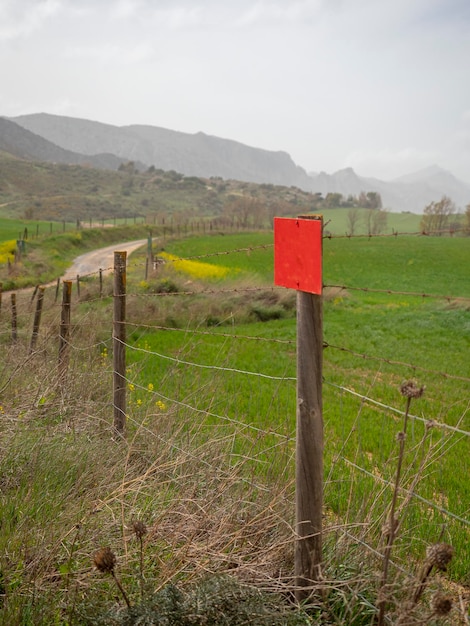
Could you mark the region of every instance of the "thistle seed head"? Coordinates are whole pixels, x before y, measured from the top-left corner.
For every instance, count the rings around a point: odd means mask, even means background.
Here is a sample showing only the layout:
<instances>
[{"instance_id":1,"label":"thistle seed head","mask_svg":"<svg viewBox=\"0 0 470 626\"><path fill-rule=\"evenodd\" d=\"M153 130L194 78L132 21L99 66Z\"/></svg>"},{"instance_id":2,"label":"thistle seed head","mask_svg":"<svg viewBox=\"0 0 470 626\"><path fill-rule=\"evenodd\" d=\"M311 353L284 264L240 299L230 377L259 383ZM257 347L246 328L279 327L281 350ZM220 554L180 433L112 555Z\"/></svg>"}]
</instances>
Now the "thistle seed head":
<instances>
[{"instance_id":1,"label":"thistle seed head","mask_svg":"<svg viewBox=\"0 0 470 626\"><path fill-rule=\"evenodd\" d=\"M447 615L451 611L452 607L452 599L448 596L447 596L440 592L438 592L433 596L432 603L432 607L434 614L438 616L442 616Z\"/></svg>"},{"instance_id":2,"label":"thistle seed head","mask_svg":"<svg viewBox=\"0 0 470 626\"><path fill-rule=\"evenodd\" d=\"M442 571L446 571L448 563L451 561L454 554L454 550L452 546L446 543L438 543L432 545L427 548L426 556L429 563L431 565Z\"/></svg>"},{"instance_id":3,"label":"thistle seed head","mask_svg":"<svg viewBox=\"0 0 470 626\"><path fill-rule=\"evenodd\" d=\"M147 528L144 522L143 522L139 520L134 520L132 523L132 528L137 538L142 539L145 534L147 533Z\"/></svg>"},{"instance_id":4,"label":"thistle seed head","mask_svg":"<svg viewBox=\"0 0 470 626\"><path fill-rule=\"evenodd\" d=\"M116 556L109 547L105 547L99 549L94 555L94 565L100 572L105 573L113 573L116 563Z\"/></svg>"},{"instance_id":5,"label":"thistle seed head","mask_svg":"<svg viewBox=\"0 0 470 626\"><path fill-rule=\"evenodd\" d=\"M417 399L423 395L425 388L424 386L418 387L414 381L410 380L403 383L400 387L400 392L404 397Z\"/></svg>"}]
</instances>

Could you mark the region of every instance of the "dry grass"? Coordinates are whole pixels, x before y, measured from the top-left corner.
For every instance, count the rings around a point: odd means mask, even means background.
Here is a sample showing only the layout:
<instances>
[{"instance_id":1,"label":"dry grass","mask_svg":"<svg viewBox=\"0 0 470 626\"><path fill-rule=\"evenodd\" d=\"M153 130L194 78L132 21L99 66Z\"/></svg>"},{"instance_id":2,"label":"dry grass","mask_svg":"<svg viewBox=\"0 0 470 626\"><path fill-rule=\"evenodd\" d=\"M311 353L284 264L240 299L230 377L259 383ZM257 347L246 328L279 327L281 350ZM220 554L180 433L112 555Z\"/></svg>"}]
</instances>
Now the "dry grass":
<instances>
[{"instance_id":1,"label":"dry grass","mask_svg":"<svg viewBox=\"0 0 470 626\"><path fill-rule=\"evenodd\" d=\"M1 508L0 563L3 587L1 618L4 624L90 623L89 609L106 611L116 605L116 588L93 567L93 556L99 548L109 546L117 558L116 571L132 606L172 585L185 591L196 588L210 575L229 576L279 598L279 611L290 611L294 584L294 499L292 442L285 443L291 449L275 472L256 472L256 467L266 463L265 449L272 447L272 433L260 431L244 457L234 453L234 440L248 435L241 425L229 429L207 424L199 415L172 405L158 410L153 403L145 403L129 413L126 439L113 438L110 364L100 356L106 333L102 308L84 305L72 332L70 364L67 377L60 380L57 370L57 334L59 310L49 296L40 343L35 354L29 354L29 298L19 304L19 340L14 347L3 336L4 360L0 374L2 415L0 436ZM378 581L381 575L381 521L388 516L377 493L375 503L360 520L337 519L325 511L325 560L321 592L309 614L297 623L368 625L376 611ZM424 606L402 624L466 624L465 589L446 586L440 575L423 593ZM393 619L399 619L410 586L416 582L410 564L391 564L386 596ZM436 586L452 594L454 601L451 613L434 622L430 589ZM139 539L135 532L135 520L145 523L147 532Z\"/></svg>"}]
</instances>

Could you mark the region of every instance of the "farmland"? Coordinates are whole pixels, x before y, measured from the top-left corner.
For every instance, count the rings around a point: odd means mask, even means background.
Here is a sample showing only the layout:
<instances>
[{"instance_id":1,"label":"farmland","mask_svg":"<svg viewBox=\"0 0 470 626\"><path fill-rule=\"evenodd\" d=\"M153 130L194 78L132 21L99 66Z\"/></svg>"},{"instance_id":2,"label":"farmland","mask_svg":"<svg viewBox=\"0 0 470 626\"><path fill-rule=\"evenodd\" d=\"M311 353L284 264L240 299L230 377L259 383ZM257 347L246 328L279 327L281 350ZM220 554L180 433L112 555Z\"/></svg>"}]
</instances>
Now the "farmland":
<instances>
[{"instance_id":1,"label":"farmland","mask_svg":"<svg viewBox=\"0 0 470 626\"><path fill-rule=\"evenodd\" d=\"M273 287L272 232L214 234L178 239L155 237L154 252L167 254L166 263L144 279L145 253L132 255L128 270L127 366L128 432L124 447L110 443L112 366L110 334L111 299L97 297L96 279L87 278L80 303L74 302L70 378L58 385L54 368L59 308L49 299L38 354L28 357L27 340L30 329L29 297L21 309L18 345L10 345L5 306L2 310L2 338L8 358L0 379L2 418L2 526L3 574L9 600L10 623L36 623L13 621L39 610L68 616L69 623L86 623L84 606L94 606L113 593L88 572L92 549L109 542L121 553L124 581L134 597L139 596L138 553L126 530L132 518L143 519L150 530L146 550L146 579L158 590L168 581L184 585L205 571L239 570L273 585L273 555L281 550L283 564L277 575L290 578L288 528L292 523L292 493L295 420L295 293ZM425 546L444 539L456 548L448 576L456 585L467 586L470 567L468 504L470 500L468 439L469 423L470 337L468 271L470 251L468 238L402 236L385 238L324 239L324 313L325 535L329 577L337 578L341 563L364 583L354 592L374 603L373 566L369 572L360 564L382 549L381 529L389 507L398 453L396 437L401 428L405 401L399 392L400 383L411 378L426 387L423 397L413 401L399 505L402 523L393 558L410 569L410 555L419 562ZM192 274L174 258L192 259ZM206 265L224 269L208 275ZM41 600L34 600L34 589L41 590Z\"/></svg>"}]
</instances>

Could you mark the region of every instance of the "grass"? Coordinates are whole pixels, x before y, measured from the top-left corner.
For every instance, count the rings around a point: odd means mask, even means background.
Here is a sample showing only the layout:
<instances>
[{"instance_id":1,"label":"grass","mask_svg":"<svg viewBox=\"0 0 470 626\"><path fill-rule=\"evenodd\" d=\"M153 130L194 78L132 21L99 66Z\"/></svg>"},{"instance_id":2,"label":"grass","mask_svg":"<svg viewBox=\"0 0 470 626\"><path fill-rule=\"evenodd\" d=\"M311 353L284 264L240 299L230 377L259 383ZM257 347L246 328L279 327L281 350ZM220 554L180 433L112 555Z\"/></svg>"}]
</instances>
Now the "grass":
<instances>
[{"instance_id":1,"label":"grass","mask_svg":"<svg viewBox=\"0 0 470 626\"><path fill-rule=\"evenodd\" d=\"M355 507L349 496L353 484L364 495L373 492L375 481L351 470L351 466L335 458L339 455L356 461L369 473L394 462L394 435L399 427L393 413L366 405L329 385L343 386L400 409L399 385L405 378L416 377L427 385L426 395L419 403L418 417L468 430L468 393L469 363L463 357L470 343L467 308L464 301L369 293L347 290L334 292L325 303L325 340L330 344L356 353L330 348L325 351L325 417L331 438L327 457L333 482L340 475L350 475L352 481L342 479L343 489L332 493L331 507L340 515L351 514ZM324 252L325 280L352 286L468 297L466 270L469 258L467 239L402 237L388 240L326 240ZM161 310L160 324L190 325L189 333L169 331L152 334L135 331L131 337L138 347L203 365L226 363L232 368L266 373L270 376L295 376L294 346L237 341L235 337L248 335L295 341L295 322L292 317L267 324L240 324L248 312L238 312L234 300L227 295L224 309L219 301L216 317L223 327L199 338L191 334L191 328L203 320L195 296L186 298L189 312L178 321L174 306L171 321ZM214 411L292 437L295 409L293 391L289 386L248 377L242 383L237 375L196 369L190 381L185 379L185 398L196 398L194 408L198 409L198 390L210 388L217 401ZM426 438L427 454L434 459L438 472L430 465L421 484L421 496L431 501L435 500L465 519L470 485L463 478L469 469L465 451L468 441L438 429ZM272 253L267 235L239 235L186 240L166 246L171 252L186 256L210 255L228 250L244 251L201 259L206 263L230 265L251 279L268 281L272 274ZM145 351L130 357L150 380L163 380L170 398L180 395L183 364L145 356ZM414 523L421 521L423 539L437 533L444 518L437 518L431 509L429 523L424 521L419 505L410 516L410 533ZM426 432L417 420L412 431L413 455L417 451ZM466 545L468 531L457 522L455 528L460 546ZM468 568L470 555L465 552L458 567L461 576ZM358 413L364 426L355 434ZM256 248L262 244L267 247L247 253L242 248ZM381 479L391 480L393 476L380 470ZM412 271L398 271L412 265ZM226 338L227 331L234 339Z\"/></svg>"},{"instance_id":2,"label":"grass","mask_svg":"<svg viewBox=\"0 0 470 626\"><path fill-rule=\"evenodd\" d=\"M93 553L109 544L117 555L117 572L135 610L147 615L175 586L175 598L189 602L209 573L233 577L285 598L291 588L295 403L295 347L295 312L292 292L272 287L272 234L236 234L160 242L169 254L187 257L244 249L232 254L192 260L234 270L235 276L205 280L176 272L169 262L143 283L143 257L132 256L128 276L128 428L125 442L112 440L110 299L97 300L97 284L85 282L80 305L74 299L69 377L58 381L56 336L61 314L48 289L39 352L28 355L31 315L29 296L19 302L19 342L10 345L8 315L0 311L4 363L0 372L1 429L0 434L0 566L4 591L0 618L7 624L48 624L133 623L124 606L115 602L116 587L92 568ZM325 594L322 606L294 616L304 624L370 624L376 601L376 584L380 563L359 541L383 551L382 523L386 521L398 452L395 436L403 426L399 414L354 396L340 386L403 411L405 402L397 390L404 379L416 378L427 387L424 397L411 404L414 416L468 429L468 308L465 302L329 289L324 304L326 342L375 358L368 359L330 346L324 353L325 472ZM423 560L426 547L442 538L457 550L448 577L460 585L469 585L470 560L468 527L438 510L440 506L466 519L469 496L468 438L413 419L409 426L402 484L430 502L408 501L401 492L398 503L402 525L391 559L408 572ZM402 237L378 240L325 240L325 279L332 284L404 290L397 270L413 259L413 271L404 275L406 290L467 297L468 239ZM144 596L153 606L141 604L140 547L131 531L134 519L144 520L148 529L144 543ZM407 594L398 568L394 568L389 613L400 608L400 594ZM209 610L219 595L214 581L204 597ZM463 590L440 579L431 584L458 595ZM173 284L177 291L156 295L159 283ZM448 623L465 623L455 608ZM276 611L287 612L289 604L277 598ZM390 361L402 361L424 368L420 371ZM467 379L444 377L438 371ZM260 322L261 309L269 321Z\"/></svg>"},{"instance_id":3,"label":"grass","mask_svg":"<svg viewBox=\"0 0 470 626\"><path fill-rule=\"evenodd\" d=\"M2 264L0 256L0 280L3 284L3 291L12 290L40 284L46 284L57 280L65 271L75 258L84 252L116 243L120 243L129 238L141 239L148 236L149 228L145 225L127 226L123 225L108 229L75 229L64 233L60 232L26 241L24 254L18 262L9 267L6 261Z\"/></svg>"}]
</instances>

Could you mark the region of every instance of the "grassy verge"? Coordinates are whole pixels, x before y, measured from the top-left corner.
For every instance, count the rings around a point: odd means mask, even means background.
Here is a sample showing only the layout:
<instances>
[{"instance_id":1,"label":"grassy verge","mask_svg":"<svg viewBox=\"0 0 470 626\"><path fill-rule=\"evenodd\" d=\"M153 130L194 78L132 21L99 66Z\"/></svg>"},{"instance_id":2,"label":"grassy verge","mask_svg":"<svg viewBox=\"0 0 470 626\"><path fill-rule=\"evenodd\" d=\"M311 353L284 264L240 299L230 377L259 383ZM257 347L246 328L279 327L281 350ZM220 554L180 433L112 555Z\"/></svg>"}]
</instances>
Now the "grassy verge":
<instances>
[{"instance_id":1,"label":"grassy verge","mask_svg":"<svg viewBox=\"0 0 470 626\"><path fill-rule=\"evenodd\" d=\"M14 263L14 256L10 254L10 265L8 265L6 257L0 265L0 277L5 291L22 288L39 284L46 284L60 277L75 258L84 253L98 248L128 240L146 238L150 228L144 225L128 226L122 225L111 228L97 229L84 229L61 233L50 234L44 237L26 241L24 251L20 258Z\"/></svg>"}]
</instances>

